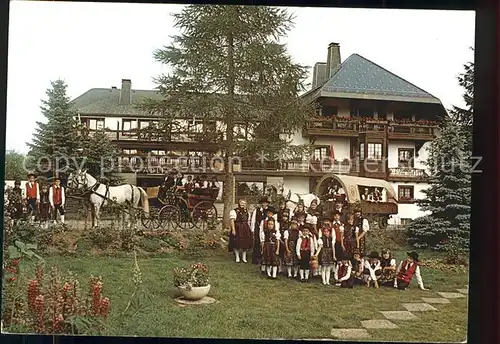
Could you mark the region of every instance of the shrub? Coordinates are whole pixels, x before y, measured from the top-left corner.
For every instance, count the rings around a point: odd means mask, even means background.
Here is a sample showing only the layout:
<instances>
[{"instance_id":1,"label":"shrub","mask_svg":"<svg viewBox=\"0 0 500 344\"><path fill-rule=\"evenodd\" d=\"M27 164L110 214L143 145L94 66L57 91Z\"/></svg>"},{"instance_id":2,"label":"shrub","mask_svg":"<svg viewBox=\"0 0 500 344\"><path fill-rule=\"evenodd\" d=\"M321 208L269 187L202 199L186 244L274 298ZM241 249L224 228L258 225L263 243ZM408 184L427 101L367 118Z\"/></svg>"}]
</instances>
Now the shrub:
<instances>
[{"instance_id":1,"label":"shrub","mask_svg":"<svg viewBox=\"0 0 500 344\"><path fill-rule=\"evenodd\" d=\"M376 229L369 231L366 235L366 252L379 251L384 248L388 248L393 251L398 250L407 246L408 236L408 232L405 230L387 230Z\"/></svg>"},{"instance_id":2,"label":"shrub","mask_svg":"<svg viewBox=\"0 0 500 344\"><path fill-rule=\"evenodd\" d=\"M96 246L102 249L106 249L116 238L117 229L113 224L108 226L103 226L99 228L92 228L88 233L88 237L94 246Z\"/></svg>"},{"instance_id":3,"label":"shrub","mask_svg":"<svg viewBox=\"0 0 500 344\"><path fill-rule=\"evenodd\" d=\"M175 268L174 273L173 282L175 287L185 287L188 291L193 287L201 287L209 285L209 271L208 267L204 264L200 263L195 263L197 264L193 264L187 268Z\"/></svg>"}]
</instances>

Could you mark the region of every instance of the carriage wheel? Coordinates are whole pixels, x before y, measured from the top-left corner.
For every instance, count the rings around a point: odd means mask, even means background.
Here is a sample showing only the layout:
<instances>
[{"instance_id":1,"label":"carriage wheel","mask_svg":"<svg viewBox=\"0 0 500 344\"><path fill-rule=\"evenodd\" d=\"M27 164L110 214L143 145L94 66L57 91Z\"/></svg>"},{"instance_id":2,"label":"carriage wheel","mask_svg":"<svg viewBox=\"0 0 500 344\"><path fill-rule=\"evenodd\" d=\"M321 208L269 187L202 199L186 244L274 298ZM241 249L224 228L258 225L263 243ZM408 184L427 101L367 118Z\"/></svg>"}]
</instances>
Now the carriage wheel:
<instances>
[{"instance_id":1,"label":"carriage wheel","mask_svg":"<svg viewBox=\"0 0 500 344\"><path fill-rule=\"evenodd\" d=\"M159 228L160 226L160 222L158 218L158 211L156 208L152 207L150 210L149 214L144 213L141 213L141 223L146 229L151 230L155 230Z\"/></svg>"},{"instance_id":2,"label":"carriage wheel","mask_svg":"<svg viewBox=\"0 0 500 344\"><path fill-rule=\"evenodd\" d=\"M193 229L194 228L196 224L191 214L188 209L183 209L183 207L179 208L179 212L180 216L179 215L179 220L177 223L177 225L180 229L185 230Z\"/></svg>"},{"instance_id":3,"label":"carriage wheel","mask_svg":"<svg viewBox=\"0 0 500 344\"><path fill-rule=\"evenodd\" d=\"M388 216L379 216L378 221L377 220L379 229L383 229L383 230L387 229L388 223Z\"/></svg>"},{"instance_id":4,"label":"carriage wheel","mask_svg":"<svg viewBox=\"0 0 500 344\"><path fill-rule=\"evenodd\" d=\"M175 229L180 218L180 214L178 209L174 206L170 205L166 205L161 208L161 209L159 213L159 219L160 225L162 229L170 231Z\"/></svg>"},{"instance_id":5,"label":"carriage wheel","mask_svg":"<svg viewBox=\"0 0 500 344\"><path fill-rule=\"evenodd\" d=\"M202 201L196 205L193 209L192 213L192 217L195 223L197 228L210 229L215 229L217 222L217 210L215 206L212 202Z\"/></svg>"}]
</instances>

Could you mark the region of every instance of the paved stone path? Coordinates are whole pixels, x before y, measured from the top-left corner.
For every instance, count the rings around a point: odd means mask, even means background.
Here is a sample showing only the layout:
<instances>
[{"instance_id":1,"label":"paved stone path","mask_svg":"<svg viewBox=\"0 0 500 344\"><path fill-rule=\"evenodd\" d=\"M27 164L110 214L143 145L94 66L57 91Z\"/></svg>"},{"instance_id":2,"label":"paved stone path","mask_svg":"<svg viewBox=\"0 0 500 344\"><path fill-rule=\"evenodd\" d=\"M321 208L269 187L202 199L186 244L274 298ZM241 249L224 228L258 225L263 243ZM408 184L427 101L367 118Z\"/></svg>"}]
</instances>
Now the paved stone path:
<instances>
[{"instance_id":1,"label":"paved stone path","mask_svg":"<svg viewBox=\"0 0 500 344\"><path fill-rule=\"evenodd\" d=\"M418 321L419 317L412 312L431 312L440 310L432 305L441 304L445 305L450 304L453 300L461 298L466 298L468 293L468 287L466 286L467 289L457 289L458 293L453 291L447 292L436 292L441 297L429 297L421 298L423 302L403 303L400 305L407 310L395 311L379 311L385 319L374 319L361 321L361 328L349 328L349 329L333 328L331 331L332 338L337 339L349 340L350 339L365 339L370 337L370 332L367 330L388 329L396 329L400 327L390 320L407 321Z\"/></svg>"}]
</instances>

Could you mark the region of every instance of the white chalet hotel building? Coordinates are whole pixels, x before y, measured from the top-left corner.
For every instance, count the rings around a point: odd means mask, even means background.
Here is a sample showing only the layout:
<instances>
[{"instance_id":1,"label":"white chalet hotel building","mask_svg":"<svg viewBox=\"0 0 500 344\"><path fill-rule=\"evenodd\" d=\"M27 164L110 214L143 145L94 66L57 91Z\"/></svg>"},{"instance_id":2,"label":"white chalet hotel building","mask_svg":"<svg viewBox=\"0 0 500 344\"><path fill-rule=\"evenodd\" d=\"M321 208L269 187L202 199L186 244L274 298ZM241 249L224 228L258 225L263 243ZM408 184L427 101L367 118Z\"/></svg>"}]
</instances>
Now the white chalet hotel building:
<instances>
[{"instance_id":1,"label":"white chalet hotel building","mask_svg":"<svg viewBox=\"0 0 500 344\"><path fill-rule=\"evenodd\" d=\"M398 203L398 214L389 219L389 224L404 224L407 220L423 215L415 204L414 200L423 197L421 190L430 187L426 182L427 174L423 162L427 159L426 149L437 133L437 121L447 113L439 99L364 57L354 53L342 62L338 43L331 43L328 48L326 63L318 62L314 67L312 89L303 96L309 101L317 103L320 109L316 117L311 119L302 130L289 136L293 144L308 144L314 147L313 159L304 159L300 161L273 162L243 161L241 166L235 166L235 177L237 185L253 183L267 184L278 183L288 190L299 193L312 192L320 178L327 173L343 174L385 180L393 185ZM159 119L138 110L134 105L145 97L159 98L154 90L133 90L130 80L124 79L121 87L91 89L74 100L81 121L91 130L105 129L122 150L122 159L129 167L131 159L148 159L152 170L124 170L123 175L129 182L144 186L159 184L165 169L175 166L188 165L186 174L205 174L208 178L216 177L223 183L223 172L218 168L203 171L189 168L198 165L203 157L209 158L219 155L220 149L217 145L203 142L204 131L219 127L219 123L201 123L194 118L185 120L161 138L137 133L134 129L154 125ZM235 127L235 134L243 140L247 134L244 124ZM175 159L188 156L188 161Z\"/></svg>"}]
</instances>

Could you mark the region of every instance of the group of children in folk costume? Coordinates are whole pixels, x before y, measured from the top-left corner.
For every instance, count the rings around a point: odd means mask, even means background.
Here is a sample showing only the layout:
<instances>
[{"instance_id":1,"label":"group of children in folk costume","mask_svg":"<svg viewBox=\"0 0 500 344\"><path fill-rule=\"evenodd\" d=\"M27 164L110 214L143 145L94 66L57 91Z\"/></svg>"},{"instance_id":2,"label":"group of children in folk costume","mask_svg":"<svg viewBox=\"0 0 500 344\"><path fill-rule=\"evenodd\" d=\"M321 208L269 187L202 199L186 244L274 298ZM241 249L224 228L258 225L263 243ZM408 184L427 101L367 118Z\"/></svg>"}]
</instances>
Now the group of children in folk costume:
<instances>
[{"instance_id":1,"label":"group of children in folk costume","mask_svg":"<svg viewBox=\"0 0 500 344\"><path fill-rule=\"evenodd\" d=\"M52 214L54 223L57 223L57 213L60 217L61 223L65 224L65 213L64 209L65 201L65 189L61 186L61 182L60 178L56 177L52 186L45 184L40 185L36 180L36 175L31 172L28 176L28 181L25 186L25 199L28 210L30 222L34 222L37 217L43 226L47 227ZM12 204L13 213L12 220L15 221L20 220L22 216L23 202L21 186L21 182L16 179L14 187L11 191L14 201Z\"/></svg>"},{"instance_id":2,"label":"group of children in folk costume","mask_svg":"<svg viewBox=\"0 0 500 344\"><path fill-rule=\"evenodd\" d=\"M424 289L416 252L409 252L407 257L398 267L389 250L383 250L381 256L376 252L371 252L366 258L365 247L365 236L369 229L368 221L362 215L360 209L349 215L342 212L341 206L337 205L333 217L329 215L322 218L322 227L317 228L319 212L315 213L314 201L307 213L303 204L299 203L293 213L282 202L277 212L266 197L259 201L262 206L255 209L250 217L248 212L246 201L240 200L237 208L230 212L231 226L229 250L234 252L236 262L247 262L247 252L253 247L252 263L261 265L261 272L271 278L276 279L279 272L286 272L288 278L300 278L301 283L309 281L311 276L321 275L323 285L330 285L332 274L336 285L340 287L351 288L356 284L363 284L368 287L391 286L405 290L414 275L416 277L419 287ZM341 218L346 219L344 224Z\"/></svg>"}]
</instances>

